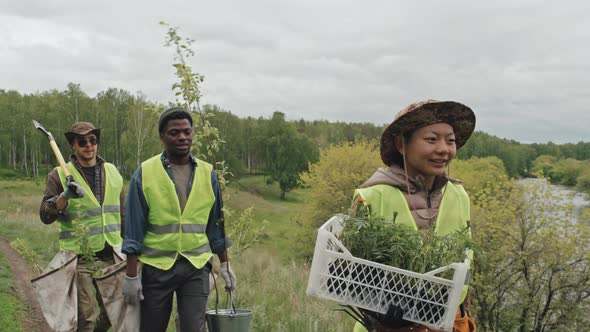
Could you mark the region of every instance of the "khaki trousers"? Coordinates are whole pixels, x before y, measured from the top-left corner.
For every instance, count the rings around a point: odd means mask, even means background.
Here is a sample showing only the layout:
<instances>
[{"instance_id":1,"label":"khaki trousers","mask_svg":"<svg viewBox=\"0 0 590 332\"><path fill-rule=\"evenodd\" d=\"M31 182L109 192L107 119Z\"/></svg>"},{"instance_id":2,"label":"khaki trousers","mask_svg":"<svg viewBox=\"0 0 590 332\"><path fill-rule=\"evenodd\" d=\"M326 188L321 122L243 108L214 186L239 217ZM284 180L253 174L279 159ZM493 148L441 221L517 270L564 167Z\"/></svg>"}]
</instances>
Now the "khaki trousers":
<instances>
[{"instance_id":1,"label":"khaki trousers","mask_svg":"<svg viewBox=\"0 0 590 332\"><path fill-rule=\"evenodd\" d=\"M106 331L110 328L111 324L107 316L105 308L100 294L97 288L92 271L98 271L115 263L113 257L109 260L98 260L94 262L88 262L81 259L78 261L77 272L77 277L78 319L78 327L77 331L82 332L101 332Z\"/></svg>"}]
</instances>

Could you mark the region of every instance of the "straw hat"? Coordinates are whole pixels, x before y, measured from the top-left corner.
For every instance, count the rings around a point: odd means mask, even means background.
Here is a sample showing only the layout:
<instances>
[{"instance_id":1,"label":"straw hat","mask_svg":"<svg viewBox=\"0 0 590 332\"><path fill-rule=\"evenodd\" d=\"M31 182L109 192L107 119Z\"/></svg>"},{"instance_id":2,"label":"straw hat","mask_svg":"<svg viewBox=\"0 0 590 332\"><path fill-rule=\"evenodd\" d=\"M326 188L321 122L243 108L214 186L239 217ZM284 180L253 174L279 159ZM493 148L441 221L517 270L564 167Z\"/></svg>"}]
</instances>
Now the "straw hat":
<instances>
[{"instance_id":1,"label":"straw hat","mask_svg":"<svg viewBox=\"0 0 590 332\"><path fill-rule=\"evenodd\" d=\"M430 99L411 104L406 107L395 116L394 120L384 131L381 138L381 146L380 150L382 161L388 166L394 163L401 164L403 158L399 151L395 148L395 137L410 131L418 129L425 126L437 123L449 123L453 128L455 136L455 142L457 149L464 145L474 131L476 120L475 115L470 108L460 103L452 101L439 101Z\"/></svg>"}]
</instances>

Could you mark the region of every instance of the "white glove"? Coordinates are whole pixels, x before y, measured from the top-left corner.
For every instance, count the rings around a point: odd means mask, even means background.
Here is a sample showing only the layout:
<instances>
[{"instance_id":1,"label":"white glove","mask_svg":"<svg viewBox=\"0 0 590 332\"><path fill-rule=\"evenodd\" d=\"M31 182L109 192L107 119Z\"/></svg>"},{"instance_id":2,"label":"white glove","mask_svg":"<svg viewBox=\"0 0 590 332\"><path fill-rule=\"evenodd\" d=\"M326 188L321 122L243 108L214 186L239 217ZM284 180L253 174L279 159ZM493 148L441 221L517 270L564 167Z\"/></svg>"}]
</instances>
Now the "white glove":
<instances>
[{"instance_id":1,"label":"white glove","mask_svg":"<svg viewBox=\"0 0 590 332\"><path fill-rule=\"evenodd\" d=\"M220 266L221 268L221 274L224 280L226 290L231 291L235 290L236 286L236 277L228 262L222 262Z\"/></svg>"},{"instance_id":2,"label":"white glove","mask_svg":"<svg viewBox=\"0 0 590 332\"><path fill-rule=\"evenodd\" d=\"M70 180L70 178L66 178L66 190L59 195L63 197L66 199L74 199L83 197L85 195L85 191L84 188L73 180Z\"/></svg>"},{"instance_id":3,"label":"white glove","mask_svg":"<svg viewBox=\"0 0 590 332\"><path fill-rule=\"evenodd\" d=\"M139 274L134 277L130 277L126 275L124 281L123 280L122 292L126 303L134 305L139 303L144 297L142 291L142 283Z\"/></svg>"}]
</instances>

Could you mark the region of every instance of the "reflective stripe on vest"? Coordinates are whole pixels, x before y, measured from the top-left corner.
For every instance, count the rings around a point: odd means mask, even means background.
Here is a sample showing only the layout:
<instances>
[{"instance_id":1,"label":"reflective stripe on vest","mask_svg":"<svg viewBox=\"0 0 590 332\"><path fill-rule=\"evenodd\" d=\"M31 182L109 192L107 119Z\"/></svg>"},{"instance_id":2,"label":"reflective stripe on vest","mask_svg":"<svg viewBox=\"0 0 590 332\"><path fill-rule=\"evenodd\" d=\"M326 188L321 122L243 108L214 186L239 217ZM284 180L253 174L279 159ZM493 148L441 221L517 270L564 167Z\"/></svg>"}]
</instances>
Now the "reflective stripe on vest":
<instances>
[{"instance_id":1,"label":"reflective stripe on vest","mask_svg":"<svg viewBox=\"0 0 590 332\"><path fill-rule=\"evenodd\" d=\"M147 231L143 242L144 248L139 260L147 264L163 270L170 269L180 254L185 257L197 268L202 268L212 256L206 232L209 215L215 201L211 180L212 165L197 159L197 166L194 170L193 184L184 209L181 214L180 205L174 183L166 171L162 163L161 155L157 155L142 163L142 188L149 210Z\"/></svg>"},{"instance_id":2,"label":"reflective stripe on vest","mask_svg":"<svg viewBox=\"0 0 590 332\"><path fill-rule=\"evenodd\" d=\"M69 215L71 219L78 218L87 218L97 216L104 212L107 213L120 213L120 206L118 205L103 205L102 209L101 207L85 211L75 212L69 213Z\"/></svg>"},{"instance_id":3,"label":"reflective stripe on vest","mask_svg":"<svg viewBox=\"0 0 590 332\"><path fill-rule=\"evenodd\" d=\"M165 256L171 258L176 258L177 251L166 250L162 250L146 247L144 247L142 254L150 256ZM208 243L196 248L190 251L186 251L181 254L191 256L198 256L202 254L206 253L210 251L210 247Z\"/></svg>"},{"instance_id":4,"label":"reflective stripe on vest","mask_svg":"<svg viewBox=\"0 0 590 332\"><path fill-rule=\"evenodd\" d=\"M115 232L120 232L121 228L120 224L112 224L108 225L88 228L88 230L87 235L90 236L104 233ZM67 239L75 237L75 236L74 232L70 231L61 231L59 234L59 239Z\"/></svg>"},{"instance_id":5,"label":"reflective stripe on vest","mask_svg":"<svg viewBox=\"0 0 590 332\"><path fill-rule=\"evenodd\" d=\"M397 188L389 185L382 184L355 190L354 197L359 195L365 200L364 204L369 208L369 211L372 216L378 216L388 220L393 220L395 215L396 223L406 224L417 230L416 224L403 193ZM470 219L470 207L469 198L462 185L456 185L449 181L443 190L444 194L439 209L435 226L435 234L442 236L458 231L464 231L468 226L468 222ZM466 297L468 288L470 271L468 272L460 301L462 303ZM469 249L467 256L471 265L473 256L473 252Z\"/></svg>"},{"instance_id":6,"label":"reflective stripe on vest","mask_svg":"<svg viewBox=\"0 0 590 332\"><path fill-rule=\"evenodd\" d=\"M180 232L185 233L205 233L207 225L201 224L186 224L178 225L180 224L160 225L153 225L149 224L147 229L150 232L157 234L176 233Z\"/></svg>"},{"instance_id":7,"label":"reflective stripe on vest","mask_svg":"<svg viewBox=\"0 0 590 332\"><path fill-rule=\"evenodd\" d=\"M59 240L60 249L65 250L71 250L78 253L80 252L79 242L75 234L79 224L84 224L88 230L87 234L89 246L95 253L103 249L105 241L112 246L120 246L122 242L120 234L121 229L120 206L120 195L123 185L123 180L115 166L109 163L104 163L105 189L103 205L101 206L83 177L73 163L69 162L65 165L76 182L83 187L86 193L84 197L75 199L69 199L67 207L67 220L59 223L60 227ZM61 168L57 168L58 174L63 187L66 188L65 184L66 180Z\"/></svg>"}]
</instances>

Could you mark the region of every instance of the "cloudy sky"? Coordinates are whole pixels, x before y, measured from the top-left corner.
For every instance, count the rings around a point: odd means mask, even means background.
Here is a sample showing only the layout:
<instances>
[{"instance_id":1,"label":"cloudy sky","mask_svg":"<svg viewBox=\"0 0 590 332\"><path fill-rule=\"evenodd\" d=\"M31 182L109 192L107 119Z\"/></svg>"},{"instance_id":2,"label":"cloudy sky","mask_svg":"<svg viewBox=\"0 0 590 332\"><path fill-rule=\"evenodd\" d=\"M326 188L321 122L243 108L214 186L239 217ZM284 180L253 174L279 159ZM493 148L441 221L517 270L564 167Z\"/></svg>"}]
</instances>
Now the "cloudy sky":
<instances>
[{"instance_id":1,"label":"cloudy sky","mask_svg":"<svg viewBox=\"0 0 590 332\"><path fill-rule=\"evenodd\" d=\"M205 76L203 103L216 104L240 116L269 116L278 109L292 119L387 123L406 104L426 98L461 101L473 108L477 115L477 129L498 136L525 142L567 142L590 141L590 1L539 1L517 0L485 1L371 1L324 0L172 1L61 1L0 0L0 88L30 93L52 89L65 90L68 82L78 83L91 97L111 86L134 92L142 91L150 100L164 102L175 100L170 88L174 80L172 50L163 46L166 29L157 23L162 20L178 27L182 35L195 39L196 56L189 60L194 69Z\"/></svg>"}]
</instances>

